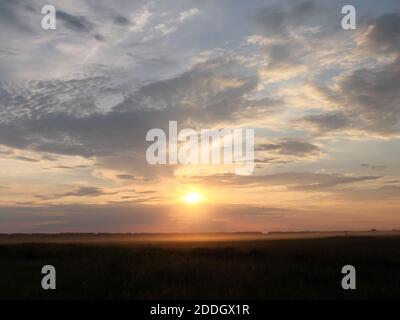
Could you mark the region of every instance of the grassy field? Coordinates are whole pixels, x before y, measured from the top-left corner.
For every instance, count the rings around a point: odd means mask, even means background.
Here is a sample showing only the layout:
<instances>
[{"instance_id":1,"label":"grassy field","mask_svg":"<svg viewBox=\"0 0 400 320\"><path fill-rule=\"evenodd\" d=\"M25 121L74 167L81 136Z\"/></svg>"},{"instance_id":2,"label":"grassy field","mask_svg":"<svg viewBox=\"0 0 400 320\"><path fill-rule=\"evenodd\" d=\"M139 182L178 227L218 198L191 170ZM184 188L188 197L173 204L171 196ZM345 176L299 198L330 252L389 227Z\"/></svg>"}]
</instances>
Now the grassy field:
<instances>
[{"instance_id":1,"label":"grassy field","mask_svg":"<svg viewBox=\"0 0 400 320\"><path fill-rule=\"evenodd\" d=\"M81 238L71 235L68 241L52 236L48 238L26 238L22 241L17 237L3 236L0 240L0 299L221 299L325 299L400 298L400 236L359 236L294 239L255 239L243 237L240 242L232 238L210 239L145 239L131 241L122 237L98 237L94 239ZM347 264L355 265L357 272L357 290L344 291L341 287L341 267ZM55 265L57 272L57 290L41 290L41 267L47 264Z\"/></svg>"}]
</instances>

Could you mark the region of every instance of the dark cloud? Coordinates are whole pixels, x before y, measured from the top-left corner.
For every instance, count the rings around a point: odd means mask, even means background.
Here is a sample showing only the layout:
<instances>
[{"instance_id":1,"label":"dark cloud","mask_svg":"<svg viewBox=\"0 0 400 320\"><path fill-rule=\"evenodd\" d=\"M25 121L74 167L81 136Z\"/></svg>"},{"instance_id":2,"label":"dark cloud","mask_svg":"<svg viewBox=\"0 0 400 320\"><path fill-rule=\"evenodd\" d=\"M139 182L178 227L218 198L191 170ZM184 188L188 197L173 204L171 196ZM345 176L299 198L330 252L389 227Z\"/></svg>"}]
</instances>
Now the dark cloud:
<instances>
[{"instance_id":1,"label":"dark cloud","mask_svg":"<svg viewBox=\"0 0 400 320\"><path fill-rule=\"evenodd\" d=\"M263 51L269 56L268 63L268 68L274 69L278 69L304 64L305 62L304 57L309 53L302 44L298 42L293 41L290 43L270 45Z\"/></svg>"},{"instance_id":2,"label":"dark cloud","mask_svg":"<svg viewBox=\"0 0 400 320\"><path fill-rule=\"evenodd\" d=\"M41 162L41 160L54 161L58 160L57 159L56 157L48 154L42 154L39 156L33 157L19 154L14 150L0 150L0 155L6 156L6 158L9 158L21 161L32 162Z\"/></svg>"},{"instance_id":3,"label":"dark cloud","mask_svg":"<svg viewBox=\"0 0 400 320\"><path fill-rule=\"evenodd\" d=\"M275 143L266 143L257 145L255 149L257 151L272 151L283 155L304 156L319 154L321 153L321 149L317 146L313 144L306 142L294 140L285 140Z\"/></svg>"},{"instance_id":4,"label":"dark cloud","mask_svg":"<svg viewBox=\"0 0 400 320\"><path fill-rule=\"evenodd\" d=\"M342 185L371 180L375 180L381 178L378 176L348 176L335 174L300 172L290 172L286 173L282 173L267 175L240 176L232 174L219 174L206 176L190 177L185 180L189 182L203 184L207 186L229 186L233 187L246 186L287 186L287 188L291 190L308 191L320 191L328 190L337 186Z\"/></svg>"},{"instance_id":5,"label":"dark cloud","mask_svg":"<svg viewBox=\"0 0 400 320\"><path fill-rule=\"evenodd\" d=\"M23 161L32 162L40 162L40 159L33 158L25 156L15 156L14 159Z\"/></svg>"},{"instance_id":6,"label":"dark cloud","mask_svg":"<svg viewBox=\"0 0 400 320\"><path fill-rule=\"evenodd\" d=\"M382 15L371 21L369 23L366 34L367 44L370 50L377 52L390 52L399 53L400 49L400 13L395 12Z\"/></svg>"},{"instance_id":7,"label":"dark cloud","mask_svg":"<svg viewBox=\"0 0 400 320\"><path fill-rule=\"evenodd\" d=\"M106 39L103 35L99 34L95 34L94 37L96 40L101 41L105 41Z\"/></svg>"},{"instance_id":8,"label":"dark cloud","mask_svg":"<svg viewBox=\"0 0 400 320\"><path fill-rule=\"evenodd\" d=\"M161 197L157 197L155 196L151 197L147 197L131 196L133 197L125 198L125 200L122 196L121 199L115 200L111 200L106 203L113 204L124 204L122 203L129 204L145 204L157 202L158 203L163 200L165 200L165 198Z\"/></svg>"},{"instance_id":9,"label":"dark cloud","mask_svg":"<svg viewBox=\"0 0 400 320\"><path fill-rule=\"evenodd\" d=\"M93 35L96 40L103 41L104 37L98 33L94 32L94 27L93 23L83 16L76 16L61 10L57 10L56 16L57 20L61 20L64 24L65 27L73 31L81 33L93 34Z\"/></svg>"},{"instance_id":10,"label":"dark cloud","mask_svg":"<svg viewBox=\"0 0 400 320\"><path fill-rule=\"evenodd\" d=\"M333 19L334 16L328 13L339 9L325 3L314 1L291 1L266 6L258 10L255 16L255 21L257 28L257 34L262 36L268 41L260 42L263 56L267 57L268 62L266 68L275 71L281 71L300 66L309 67L320 53L327 50L336 50L341 35L338 26L337 20Z\"/></svg>"},{"instance_id":11,"label":"dark cloud","mask_svg":"<svg viewBox=\"0 0 400 320\"><path fill-rule=\"evenodd\" d=\"M86 17L82 16L76 16L60 10L58 10L57 13L57 19L63 21L65 26L70 29L74 31L81 32L87 32L87 33L93 30L93 25Z\"/></svg>"},{"instance_id":12,"label":"dark cloud","mask_svg":"<svg viewBox=\"0 0 400 320\"><path fill-rule=\"evenodd\" d=\"M297 18L307 18L311 15L314 15L318 10L318 6L316 2L314 1L298 1L293 5L291 14L295 16Z\"/></svg>"},{"instance_id":13,"label":"dark cloud","mask_svg":"<svg viewBox=\"0 0 400 320\"><path fill-rule=\"evenodd\" d=\"M395 184L400 183L400 180L393 180L389 181L386 181L385 184Z\"/></svg>"},{"instance_id":14,"label":"dark cloud","mask_svg":"<svg viewBox=\"0 0 400 320\"><path fill-rule=\"evenodd\" d=\"M335 112L333 113L324 113L313 115L306 116L298 120L299 122L304 123L309 126L310 125L318 131L318 132L323 133L340 130L347 129L351 127L351 116L344 113Z\"/></svg>"},{"instance_id":15,"label":"dark cloud","mask_svg":"<svg viewBox=\"0 0 400 320\"><path fill-rule=\"evenodd\" d=\"M122 15L117 15L114 19L114 23L117 24L121 26L126 26L130 24L130 23L129 19Z\"/></svg>"},{"instance_id":16,"label":"dark cloud","mask_svg":"<svg viewBox=\"0 0 400 320\"><path fill-rule=\"evenodd\" d=\"M400 58L393 63L372 69L360 69L356 71L351 75L343 78L339 83L340 91L347 106L356 113L359 113L362 123L366 130L389 134L399 131L400 99Z\"/></svg>"},{"instance_id":17,"label":"dark cloud","mask_svg":"<svg viewBox=\"0 0 400 320\"><path fill-rule=\"evenodd\" d=\"M117 178L121 179L122 180L134 180L135 178L135 176L128 174L120 174L116 176L118 177Z\"/></svg>"},{"instance_id":18,"label":"dark cloud","mask_svg":"<svg viewBox=\"0 0 400 320\"><path fill-rule=\"evenodd\" d=\"M89 168L92 166L87 165L83 165L71 166L62 165L54 167L60 169L66 169L73 170Z\"/></svg>"},{"instance_id":19,"label":"dark cloud","mask_svg":"<svg viewBox=\"0 0 400 320\"><path fill-rule=\"evenodd\" d=\"M72 191L62 194L61 193L61 197L74 196L97 196L101 195L106 194L102 189L95 187L80 187Z\"/></svg>"},{"instance_id":20,"label":"dark cloud","mask_svg":"<svg viewBox=\"0 0 400 320\"><path fill-rule=\"evenodd\" d=\"M154 190L146 190L144 191L136 191L136 193L141 194L150 194L158 192Z\"/></svg>"},{"instance_id":21,"label":"dark cloud","mask_svg":"<svg viewBox=\"0 0 400 320\"><path fill-rule=\"evenodd\" d=\"M320 12L320 9L316 1L302 1L286 5L269 5L259 10L258 11L255 16L255 20L261 31L271 37L279 37L287 34L289 28L305 24L305 22L309 21L311 17Z\"/></svg>"},{"instance_id":22,"label":"dark cloud","mask_svg":"<svg viewBox=\"0 0 400 320\"><path fill-rule=\"evenodd\" d=\"M116 194L116 192L106 192L102 189L97 187L80 187L68 192L59 194L49 195L37 195L36 197L43 200L50 200L63 198L68 197L96 197L105 195L109 195Z\"/></svg>"},{"instance_id":23,"label":"dark cloud","mask_svg":"<svg viewBox=\"0 0 400 320\"><path fill-rule=\"evenodd\" d=\"M286 31L286 27L285 20L287 20L287 14L281 6L273 5L275 6L268 6L263 8L256 13L256 21L259 26L263 31L272 35L278 34Z\"/></svg>"},{"instance_id":24,"label":"dark cloud","mask_svg":"<svg viewBox=\"0 0 400 320\"><path fill-rule=\"evenodd\" d=\"M291 162L293 161L286 160L282 160L279 158L257 158L253 161L257 164L266 164L270 163L279 164L286 164Z\"/></svg>"},{"instance_id":25,"label":"dark cloud","mask_svg":"<svg viewBox=\"0 0 400 320\"><path fill-rule=\"evenodd\" d=\"M363 163L359 166L366 168L368 168L372 170L383 170L387 168L387 166L385 165L374 165L366 163Z\"/></svg>"}]
</instances>

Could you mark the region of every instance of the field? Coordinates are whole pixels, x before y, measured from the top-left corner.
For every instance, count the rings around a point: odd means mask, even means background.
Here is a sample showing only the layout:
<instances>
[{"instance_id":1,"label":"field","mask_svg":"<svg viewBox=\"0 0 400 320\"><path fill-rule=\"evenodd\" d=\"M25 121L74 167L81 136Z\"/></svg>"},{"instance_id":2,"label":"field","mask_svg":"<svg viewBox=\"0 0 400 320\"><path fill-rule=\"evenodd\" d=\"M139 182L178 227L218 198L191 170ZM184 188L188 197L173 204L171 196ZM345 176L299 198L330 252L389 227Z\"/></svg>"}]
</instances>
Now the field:
<instances>
[{"instance_id":1,"label":"field","mask_svg":"<svg viewBox=\"0 0 400 320\"><path fill-rule=\"evenodd\" d=\"M41 235L34 236L0 235L0 299L193 299L383 299L400 297L400 237L396 234L381 234L377 236L368 233L356 235L349 234L303 235L264 235L260 234L218 235L178 235L174 236L140 235ZM348 264L355 265L357 272L357 289L344 291L341 287L341 267ZM57 289L44 291L40 285L42 277L41 268L45 264L55 265L57 272Z\"/></svg>"}]
</instances>

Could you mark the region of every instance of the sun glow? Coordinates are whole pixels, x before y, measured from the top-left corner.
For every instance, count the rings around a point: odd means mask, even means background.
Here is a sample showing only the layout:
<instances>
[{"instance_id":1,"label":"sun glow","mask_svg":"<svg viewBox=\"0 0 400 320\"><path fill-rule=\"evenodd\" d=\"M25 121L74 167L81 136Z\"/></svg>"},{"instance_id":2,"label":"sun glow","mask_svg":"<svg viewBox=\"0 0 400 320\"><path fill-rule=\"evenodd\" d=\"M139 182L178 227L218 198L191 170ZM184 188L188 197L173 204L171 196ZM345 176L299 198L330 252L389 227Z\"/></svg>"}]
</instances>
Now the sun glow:
<instances>
[{"instance_id":1,"label":"sun glow","mask_svg":"<svg viewBox=\"0 0 400 320\"><path fill-rule=\"evenodd\" d=\"M183 199L186 203L190 204L194 204L199 202L201 201L203 197L198 193L194 192L192 192L187 194L186 194Z\"/></svg>"}]
</instances>

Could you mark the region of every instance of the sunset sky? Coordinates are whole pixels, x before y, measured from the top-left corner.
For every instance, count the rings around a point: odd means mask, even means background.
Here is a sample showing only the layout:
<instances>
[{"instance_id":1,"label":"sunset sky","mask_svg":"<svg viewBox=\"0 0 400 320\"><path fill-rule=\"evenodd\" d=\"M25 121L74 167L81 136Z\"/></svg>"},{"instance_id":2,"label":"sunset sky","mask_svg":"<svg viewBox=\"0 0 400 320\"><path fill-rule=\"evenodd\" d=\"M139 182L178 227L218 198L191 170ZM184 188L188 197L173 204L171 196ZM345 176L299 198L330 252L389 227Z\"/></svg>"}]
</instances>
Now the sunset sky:
<instances>
[{"instance_id":1,"label":"sunset sky","mask_svg":"<svg viewBox=\"0 0 400 320\"><path fill-rule=\"evenodd\" d=\"M399 0L325 1L226 1L210 0L204 1L0 0L0 233L23 232L161 232L319 230L337 230L400 229L400 4ZM168 129L168 121L177 121L179 128L255 128L256 168L251 176L236 176L231 165L149 165L146 161L146 133L153 128ZM41 7L52 3L57 9L57 30L41 29ZM353 4L357 11L357 30L344 30L341 26L341 7L347 4Z\"/></svg>"}]
</instances>

